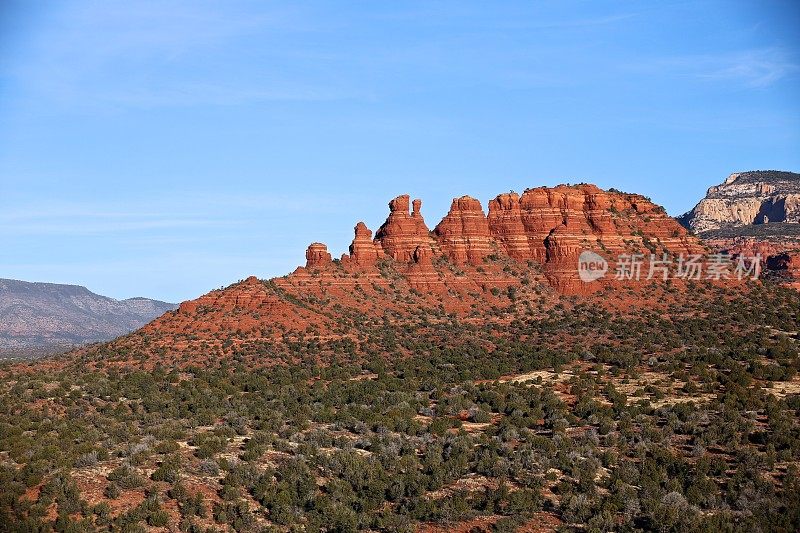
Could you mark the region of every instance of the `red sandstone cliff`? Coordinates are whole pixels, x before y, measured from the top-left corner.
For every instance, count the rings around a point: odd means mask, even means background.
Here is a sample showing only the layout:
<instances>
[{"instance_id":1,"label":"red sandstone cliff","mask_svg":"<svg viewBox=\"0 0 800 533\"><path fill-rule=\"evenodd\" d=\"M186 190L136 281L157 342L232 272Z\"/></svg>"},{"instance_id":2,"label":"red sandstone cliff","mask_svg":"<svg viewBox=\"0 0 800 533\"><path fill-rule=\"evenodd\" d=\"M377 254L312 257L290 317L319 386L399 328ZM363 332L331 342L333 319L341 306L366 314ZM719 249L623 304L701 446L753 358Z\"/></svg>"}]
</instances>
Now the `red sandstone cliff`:
<instances>
[{"instance_id":1,"label":"red sandstone cliff","mask_svg":"<svg viewBox=\"0 0 800 533\"><path fill-rule=\"evenodd\" d=\"M327 246L321 243L312 243L308 248L306 252L306 267L309 268L320 266L331 262L332 258L327 249Z\"/></svg>"},{"instance_id":2,"label":"red sandstone cliff","mask_svg":"<svg viewBox=\"0 0 800 533\"><path fill-rule=\"evenodd\" d=\"M776 279L785 282L793 288L800 289L800 242L795 238L766 238L758 236L737 236L726 238L722 237L702 239L713 251L727 253L733 256L755 257L760 255L762 267L768 275L776 275Z\"/></svg>"},{"instance_id":3,"label":"red sandstone cliff","mask_svg":"<svg viewBox=\"0 0 800 533\"><path fill-rule=\"evenodd\" d=\"M497 250L497 242L491 235L488 221L478 200L467 196L463 196L453 200L449 213L444 218L436 227L434 231L439 247L451 260L458 264L481 264L487 256Z\"/></svg>"},{"instance_id":4,"label":"red sandstone cliff","mask_svg":"<svg viewBox=\"0 0 800 533\"><path fill-rule=\"evenodd\" d=\"M324 337L359 337L359 323L400 317L457 315L478 324L490 314L493 320L504 320L501 309L541 302L542 295L550 294L549 300L558 300L558 293L587 294L616 283L612 278L615 258L620 254L692 254L705 252L699 241L656 205L640 195L603 191L592 185L528 189L523 194L505 193L490 201L486 214L478 200L467 196L454 199L446 217L430 232L421 213L421 202L402 194L389 203L390 214L373 238L370 230L359 221L348 254L333 262L325 244L313 243L306 252L306 265L287 276L264 281L252 278L186 303L141 330L139 343L185 354L211 345L218 349L312 331ZM578 277L578 255L589 249L612 263L605 280L586 283Z\"/></svg>"},{"instance_id":5,"label":"red sandstone cliff","mask_svg":"<svg viewBox=\"0 0 800 533\"><path fill-rule=\"evenodd\" d=\"M409 214L409 195L401 195L389 202L390 214L371 241L371 233L362 222L357 225L349 256L344 256L343 261L369 267L382 258L393 259L401 270L427 288L437 284L432 258L442 256L458 267L483 265L489 257L503 257L522 262L533 262L542 266L550 284L561 292L582 293L596 289L599 284L587 285L578 278L577 263L581 251L591 250L605 257L613 268L615 259L621 254L642 253L646 260L653 254L657 256L704 253L704 247L660 207L640 195L604 191L592 184L527 189L523 194L505 193L490 201L487 216L478 200L467 196L454 199L449 212L431 233L420 211L422 201L414 200L413 209ZM308 267L317 267L329 261L327 251L316 242L307 251Z\"/></svg>"},{"instance_id":6,"label":"red sandstone cliff","mask_svg":"<svg viewBox=\"0 0 800 533\"><path fill-rule=\"evenodd\" d=\"M413 211L409 215L409 195L401 195L389 202L390 214L386 221L378 230L375 238L381 245L386 254L398 261L410 261L417 247L433 247L435 243L420 211L421 207L421 200L417 199L413 201Z\"/></svg>"},{"instance_id":7,"label":"red sandstone cliff","mask_svg":"<svg viewBox=\"0 0 800 533\"><path fill-rule=\"evenodd\" d=\"M373 265L384 255L383 248L380 243L372 241L372 231L368 229L363 222L358 222L354 229L355 235L352 243L349 248L351 260L360 265Z\"/></svg>"}]
</instances>

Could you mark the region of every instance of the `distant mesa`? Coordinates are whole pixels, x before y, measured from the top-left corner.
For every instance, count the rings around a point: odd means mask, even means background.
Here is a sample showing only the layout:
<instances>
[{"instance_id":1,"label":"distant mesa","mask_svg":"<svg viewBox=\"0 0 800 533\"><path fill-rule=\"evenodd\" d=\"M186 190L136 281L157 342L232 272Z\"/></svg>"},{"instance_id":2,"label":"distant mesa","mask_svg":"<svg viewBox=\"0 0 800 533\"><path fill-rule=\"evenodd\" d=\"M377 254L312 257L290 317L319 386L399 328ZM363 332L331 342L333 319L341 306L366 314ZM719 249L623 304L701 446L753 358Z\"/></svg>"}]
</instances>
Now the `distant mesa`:
<instances>
[{"instance_id":1,"label":"distant mesa","mask_svg":"<svg viewBox=\"0 0 800 533\"><path fill-rule=\"evenodd\" d=\"M117 300L96 294L81 286L47 283L38 283L7 279L0 279L0 357L44 355L61 351L85 343L110 340L135 330L168 311L177 308L175 304L144 298Z\"/></svg>"},{"instance_id":2,"label":"distant mesa","mask_svg":"<svg viewBox=\"0 0 800 533\"><path fill-rule=\"evenodd\" d=\"M714 250L726 252L734 255L761 256L767 269L788 282L792 286L800 288L800 273L794 265L800 264L800 174L786 171L751 171L731 174L722 184L709 188L705 197L690 211L678 218L679 222L700 236L706 244Z\"/></svg>"},{"instance_id":3,"label":"distant mesa","mask_svg":"<svg viewBox=\"0 0 800 533\"><path fill-rule=\"evenodd\" d=\"M732 234L731 230L756 225L768 225L784 223L793 224L800 222L800 174L782 171L752 171L731 174L722 184L709 188L705 197L690 211L678 218L684 226L699 234L714 234L710 232L729 230L727 234Z\"/></svg>"}]
</instances>

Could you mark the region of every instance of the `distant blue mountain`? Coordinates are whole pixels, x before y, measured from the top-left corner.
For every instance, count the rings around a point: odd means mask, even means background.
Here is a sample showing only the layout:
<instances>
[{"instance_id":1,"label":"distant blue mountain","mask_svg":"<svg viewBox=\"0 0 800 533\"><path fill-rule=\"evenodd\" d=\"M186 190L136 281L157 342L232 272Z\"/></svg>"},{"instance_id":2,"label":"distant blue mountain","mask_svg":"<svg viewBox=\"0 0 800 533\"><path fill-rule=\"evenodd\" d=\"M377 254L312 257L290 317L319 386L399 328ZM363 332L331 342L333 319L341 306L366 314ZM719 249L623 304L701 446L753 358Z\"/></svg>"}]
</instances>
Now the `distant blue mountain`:
<instances>
[{"instance_id":1,"label":"distant blue mountain","mask_svg":"<svg viewBox=\"0 0 800 533\"><path fill-rule=\"evenodd\" d=\"M36 283L0 278L0 356L26 356L58 352L72 347L90 342L110 340L139 328L165 312L177 308L176 304L145 298L134 298L119 300L96 294L81 286L46 283Z\"/></svg>"}]
</instances>

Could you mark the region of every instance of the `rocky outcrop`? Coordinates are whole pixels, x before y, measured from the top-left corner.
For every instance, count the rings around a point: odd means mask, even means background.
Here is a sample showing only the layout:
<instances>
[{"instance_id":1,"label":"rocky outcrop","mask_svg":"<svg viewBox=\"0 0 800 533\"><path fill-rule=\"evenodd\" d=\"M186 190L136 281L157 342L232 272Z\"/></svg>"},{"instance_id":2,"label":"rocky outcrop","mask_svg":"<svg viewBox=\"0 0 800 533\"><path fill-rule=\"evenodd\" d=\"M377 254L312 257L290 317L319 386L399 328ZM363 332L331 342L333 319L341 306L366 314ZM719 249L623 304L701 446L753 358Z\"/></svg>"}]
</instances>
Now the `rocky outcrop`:
<instances>
[{"instance_id":1,"label":"rocky outcrop","mask_svg":"<svg viewBox=\"0 0 800 533\"><path fill-rule=\"evenodd\" d=\"M389 202L389 216L373 237L365 224L358 222L348 255L334 263L325 245L317 242L308 247L305 268L297 268L292 274L263 282L252 278L181 305L180 309L145 327L139 348L146 350L162 348L187 354L211 345L218 351L264 350L262 345L246 347L246 343L260 343L313 333L332 338L343 336L364 343L360 323L393 321L399 317L439 317L458 316L480 322L491 316L502 321L510 307L529 306L547 296L558 300L558 294L587 294L620 282L613 280L617 257L622 254L642 254L644 276L650 254L703 254L703 246L660 207L640 195L602 190L593 185L581 185L528 189L522 194L504 193L491 200L486 214L478 200L465 196L454 199L446 216L431 233L421 215L421 202L403 194ZM609 275L601 280L587 281L580 280L578 260L585 250L607 263ZM630 283L632 291L644 283Z\"/></svg>"},{"instance_id":2,"label":"rocky outcrop","mask_svg":"<svg viewBox=\"0 0 800 533\"><path fill-rule=\"evenodd\" d=\"M313 243L308 246L306 253L306 268L313 268L323 266L331 262L332 258L331 254L329 253L325 244L319 243Z\"/></svg>"},{"instance_id":3,"label":"rocky outcrop","mask_svg":"<svg viewBox=\"0 0 800 533\"><path fill-rule=\"evenodd\" d=\"M585 184L574 186L543 187L525 190L522 196L512 193L501 194L489 203L488 222L491 236L506 255L518 260L529 260L543 264L553 285L567 292L582 292L587 289L577 276L577 258L583 250L591 250L604 256L611 264L621 254L641 253L647 257L651 254L689 254L702 253L704 248L658 206L640 195L604 191L593 185Z\"/></svg>"},{"instance_id":4,"label":"rocky outcrop","mask_svg":"<svg viewBox=\"0 0 800 533\"><path fill-rule=\"evenodd\" d=\"M449 212L433 231L441 251L457 264L481 264L486 257L492 253L495 248L495 242L491 235L487 218L479 201L469 196L463 196L453 200Z\"/></svg>"},{"instance_id":5,"label":"rocky outcrop","mask_svg":"<svg viewBox=\"0 0 800 533\"><path fill-rule=\"evenodd\" d=\"M550 239L550 247L545 244L557 228L562 237L570 234L579 235L595 234L600 237L604 236L613 237L615 230L611 221L610 202L607 193L592 185L582 185L577 187L562 186L551 188L544 187L526 190L521 197L514 193L500 195L489 203L489 222L490 232L508 255L517 259L529 259L546 263L549 249L551 258L555 258L560 254L553 247L557 238Z\"/></svg>"},{"instance_id":6,"label":"rocky outcrop","mask_svg":"<svg viewBox=\"0 0 800 533\"><path fill-rule=\"evenodd\" d=\"M703 240L713 251L728 254L733 257L760 258L761 267L764 274L779 282L784 282L795 288L800 288L800 240L795 239L791 235L780 239L744 235L729 238L721 237L710 238Z\"/></svg>"},{"instance_id":7,"label":"rocky outcrop","mask_svg":"<svg viewBox=\"0 0 800 533\"><path fill-rule=\"evenodd\" d=\"M385 254L380 243L372 240L372 233L363 222L358 222L354 229L355 235L353 240L349 248L350 254L349 259L359 265L372 265Z\"/></svg>"},{"instance_id":8,"label":"rocky outcrop","mask_svg":"<svg viewBox=\"0 0 800 533\"><path fill-rule=\"evenodd\" d=\"M800 248L800 174L780 171L755 171L732 174L720 185L709 188L706 196L690 211L678 219L682 224L696 232L712 250L738 256L753 257L760 256L767 275L795 286L799 286L797 270L790 267L792 258L796 257Z\"/></svg>"},{"instance_id":9,"label":"rocky outcrop","mask_svg":"<svg viewBox=\"0 0 800 533\"><path fill-rule=\"evenodd\" d=\"M489 202L489 208L488 223L491 235L506 253L514 259L523 260L531 258L531 248L523 221L519 194L511 192L499 195Z\"/></svg>"},{"instance_id":10,"label":"rocky outcrop","mask_svg":"<svg viewBox=\"0 0 800 533\"><path fill-rule=\"evenodd\" d=\"M578 257L586 249L605 256L612 266L617 256L623 254L662 255L666 253L673 255L702 253L706 250L659 206L640 195L606 191L588 183L574 186L541 187L526 190L521 196L512 192L499 195L489 202L489 212L486 216L479 201L468 196L454 198L448 213L430 234L420 212L421 201L415 200L409 215L409 195L398 196L389 203L390 215L377 233L374 242L369 243L369 232L364 225L358 225L350 256L357 264L371 264L383 251L398 262L416 265L413 271L418 274L422 266L430 263L428 257L443 254L455 265L482 265L491 257L506 257L518 261L528 261L542 265L553 286L565 292L584 292L588 289L578 276ZM429 275L427 283L435 283Z\"/></svg>"},{"instance_id":11,"label":"rocky outcrop","mask_svg":"<svg viewBox=\"0 0 800 533\"><path fill-rule=\"evenodd\" d=\"M421 200L417 199L413 200L413 210L409 215L409 203L410 197L406 195L401 195L389 202L390 213L388 219L378 230L375 238L381 245L386 254L398 261L408 262L412 260L414 252L419 246L431 248L436 244L432 237L421 213Z\"/></svg>"},{"instance_id":12,"label":"rocky outcrop","mask_svg":"<svg viewBox=\"0 0 800 533\"><path fill-rule=\"evenodd\" d=\"M771 256L779 255L787 251L800 250L800 243L785 240L783 241L770 241L752 237L743 236L732 238L717 238L705 239L704 241L713 251L727 253L736 256L740 255L749 257L760 256L765 259Z\"/></svg>"},{"instance_id":13,"label":"rocky outcrop","mask_svg":"<svg viewBox=\"0 0 800 533\"><path fill-rule=\"evenodd\" d=\"M705 197L690 211L678 219L682 224L696 233L705 234L714 231L753 225L763 225L779 223L800 223L800 174L790 172L770 171L753 171L732 174L720 185L709 188Z\"/></svg>"}]
</instances>

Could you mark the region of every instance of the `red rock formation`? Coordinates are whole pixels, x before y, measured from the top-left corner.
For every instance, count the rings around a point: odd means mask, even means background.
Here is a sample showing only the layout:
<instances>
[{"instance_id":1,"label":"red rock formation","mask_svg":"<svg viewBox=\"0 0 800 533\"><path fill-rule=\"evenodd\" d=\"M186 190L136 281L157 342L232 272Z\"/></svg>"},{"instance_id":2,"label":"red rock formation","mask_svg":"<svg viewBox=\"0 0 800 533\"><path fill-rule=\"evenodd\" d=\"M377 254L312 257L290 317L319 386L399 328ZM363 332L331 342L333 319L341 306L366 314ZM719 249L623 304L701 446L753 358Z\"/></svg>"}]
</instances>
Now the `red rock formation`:
<instances>
[{"instance_id":1,"label":"red rock formation","mask_svg":"<svg viewBox=\"0 0 800 533\"><path fill-rule=\"evenodd\" d=\"M517 193L512 192L499 195L489 202L488 222L490 234L500 245L507 255L515 259L524 260L532 256L527 234L522 221L520 199Z\"/></svg>"},{"instance_id":2,"label":"red rock formation","mask_svg":"<svg viewBox=\"0 0 800 533\"><path fill-rule=\"evenodd\" d=\"M414 251L413 255L413 259L414 263L423 266L427 267L432 265L431 257L432 251L430 247L424 246L417 246Z\"/></svg>"},{"instance_id":3,"label":"red rock formation","mask_svg":"<svg viewBox=\"0 0 800 533\"><path fill-rule=\"evenodd\" d=\"M436 245L431 235L420 212L421 200L413 200L413 211L409 216L409 195L401 195L389 202L390 213L388 218L376 233L376 241L380 242L383 249L387 254L396 260L406 262L411 261L415 249L419 246L425 246L432 248Z\"/></svg>"},{"instance_id":4,"label":"red rock formation","mask_svg":"<svg viewBox=\"0 0 800 533\"><path fill-rule=\"evenodd\" d=\"M589 286L578 278L578 255L587 249L605 256L612 265L619 254L643 254L647 261L652 253L659 257L666 252L674 255L704 253L704 248L658 206L640 195L604 191L593 185L542 187L526 190L522 196L513 193L501 194L489 203L489 216L485 217L478 201L467 196L455 199L446 217L437 225L432 240L420 212L421 202L415 200L412 214L408 214L409 198L406 194L390 201L390 216L377 233L376 240L391 257L404 262L412 262L415 250L421 246L437 254L443 252L456 264L480 265L491 254L542 264L553 286L564 292L579 293L596 289L599 284Z\"/></svg>"},{"instance_id":5,"label":"red rock formation","mask_svg":"<svg viewBox=\"0 0 800 533\"><path fill-rule=\"evenodd\" d=\"M648 258L651 252L659 255L666 251L676 254L702 253L704 249L659 207L640 195L606 192L593 185L563 186L552 188L543 187L526 190L521 197L514 193L502 194L490 202L488 220L490 233L505 253L518 260L532 260L544 264L553 285L565 292L584 292L591 288L577 277L577 258L583 250L591 250L606 256L610 262L622 253L642 253Z\"/></svg>"},{"instance_id":6,"label":"red rock formation","mask_svg":"<svg viewBox=\"0 0 800 533\"><path fill-rule=\"evenodd\" d=\"M508 255L518 259L531 259L543 262L547 260L547 249L545 241L555 229L564 226L567 230L561 233L578 235L593 234L601 238L606 235L613 238L616 231L611 219L609 194L592 185L585 185L575 187L561 186L554 188L527 189L521 198L515 193L501 194L489 203L489 226L491 235L497 240Z\"/></svg>"},{"instance_id":7,"label":"red rock formation","mask_svg":"<svg viewBox=\"0 0 800 533\"><path fill-rule=\"evenodd\" d=\"M446 283L440 278L439 273L434 266L432 262L432 258L433 252L430 246L422 245L416 247L412 255L413 263L409 266L406 274L410 286L414 289L431 293L441 293L446 291Z\"/></svg>"},{"instance_id":8,"label":"red rock formation","mask_svg":"<svg viewBox=\"0 0 800 533\"><path fill-rule=\"evenodd\" d=\"M416 265L408 272L418 281L421 272L432 270L429 259L443 253L458 265L482 265L489 255L542 264L551 284L562 292L583 293L597 289L601 283L587 284L578 277L578 257L584 250L591 250L607 258L613 278L615 260L622 254L643 254L647 273L647 261L653 253L660 258L665 252L672 255L705 253L705 249L660 207L640 195L604 191L593 185L542 187L527 190L520 196L515 193L501 194L489 203L489 216L485 217L479 201L467 196L454 199L449 212L431 235L420 212L421 201L415 200L409 214L409 195L398 196L389 203L390 215L377 233L375 241L370 241L370 231L362 224L357 225L350 258L356 265L367 266L373 264L384 252L399 262ZM437 278L426 275L426 284L438 284Z\"/></svg>"},{"instance_id":9,"label":"red rock formation","mask_svg":"<svg viewBox=\"0 0 800 533\"><path fill-rule=\"evenodd\" d=\"M500 195L490 202L488 217L484 217L479 201L467 197L457 198L432 236L420 212L421 202L415 200L411 214L408 195L392 199L389 216L372 241L370 231L363 223L357 224L349 256L335 266L324 244L312 243L306 254L307 264L290 275L263 282L252 278L187 303L144 328L139 347L191 353L210 345L221 351L235 349L239 343L268 341L317 330L321 336L358 338L361 320L382 320L386 317L417 316L431 310L431 316L440 316L441 311L477 321L504 319L504 313L482 314L481 309L531 304L552 293L585 294L606 286L614 274L614 259L621 253L703 253L703 247L660 208L642 196L604 191L590 185L529 189L522 196L512 193ZM612 262L605 280L586 283L578 277L578 256L588 249ZM388 255L396 259L378 268L375 261ZM437 261L440 254L447 254L452 262ZM784 270L798 270L789 262Z\"/></svg>"},{"instance_id":10,"label":"red rock formation","mask_svg":"<svg viewBox=\"0 0 800 533\"><path fill-rule=\"evenodd\" d=\"M331 254L327 250L326 245L321 243L313 243L308 246L306 253L306 268L310 268L319 267L331 262L332 258Z\"/></svg>"},{"instance_id":11,"label":"red rock formation","mask_svg":"<svg viewBox=\"0 0 800 533\"><path fill-rule=\"evenodd\" d=\"M468 196L463 196L453 200L449 212L434 230L439 247L452 261L458 264L481 264L486 256L492 253L494 246L494 240L490 234L489 225L479 201Z\"/></svg>"},{"instance_id":12,"label":"red rock formation","mask_svg":"<svg viewBox=\"0 0 800 533\"><path fill-rule=\"evenodd\" d=\"M747 258L760 257L763 275L776 275L778 280L785 282L792 287L800 289L800 241L790 238L768 240L756 237L738 236L737 237L704 239L705 243L715 251L729 254L735 257L740 256Z\"/></svg>"},{"instance_id":13,"label":"red rock formation","mask_svg":"<svg viewBox=\"0 0 800 533\"><path fill-rule=\"evenodd\" d=\"M371 265L384 255L383 249L379 243L372 240L372 233L363 222L359 222L354 228L355 236L349 248L350 254L350 259L357 264L362 265Z\"/></svg>"}]
</instances>

